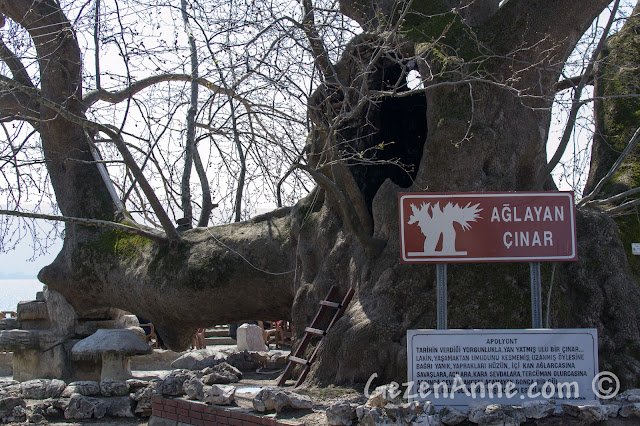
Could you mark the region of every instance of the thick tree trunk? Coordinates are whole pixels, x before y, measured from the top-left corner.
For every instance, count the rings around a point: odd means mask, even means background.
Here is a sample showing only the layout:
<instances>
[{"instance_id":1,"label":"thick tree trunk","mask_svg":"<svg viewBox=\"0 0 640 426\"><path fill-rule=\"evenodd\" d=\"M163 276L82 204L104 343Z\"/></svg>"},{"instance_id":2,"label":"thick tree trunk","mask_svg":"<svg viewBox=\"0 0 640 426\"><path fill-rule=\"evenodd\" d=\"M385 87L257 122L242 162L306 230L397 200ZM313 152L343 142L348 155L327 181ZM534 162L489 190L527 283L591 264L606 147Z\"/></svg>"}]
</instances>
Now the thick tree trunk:
<instances>
[{"instance_id":1,"label":"thick tree trunk","mask_svg":"<svg viewBox=\"0 0 640 426\"><path fill-rule=\"evenodd\" d=\"M395 381L400 383L406 380L406 333L408 329L436 329L436 267L432 265L400 264L397 194L401 189L388 180L380 189L373 203L376 237L387 243L383 252L375 258L366 256L355 240L338 224L339 220L328 204L308 218L309 227L301 233L299 252L307 254L299 259L302 265L300 289L295 297L293 324L308 324L318 302L333 283L345 289L353 285L356 295L345 316L324 339L317 363L313 365L309 380L316 383L365 383L373 372L379 374L373 386ZM579 211L577 224L579 261L558 264L551 293L550 324L551 328L598 328L600 370L615 371L624 387L637 386L640 364L635 355L640 347L640 290L628 271L628 265L615 223L604 214ZM492 329L531 328L529 267L528 263L503 263L499 264L452 264L447 268L448 282L448 327L454 329L488 328ZM545 300L550 289L551 263L542 265L543 296ZM330 253L319 263L319 252Z\"/></svg>"},{"instance_id":2,"label":"thick tree trunk","mask_svg":"<svg viewBox=\"0 0 640 426\"><path fill-rule=\"evenodd\" d=\"M546 163L545 143L547 139L550 120L550 110L532 108L526 105L508 89L481 83L474 83L453 88L449 87L441 88L428 92L428 113L427 125L429 132L417 181L414 186L415 190L425 189L431 192L462 191L531 190L533 177L538 175Z\"/></svg>"},{"instance_id":3,"label":"thick tree trunk","mask_svg":"<svg viewBox=\"0 0 640 426\"><path fill-rule=\"evenodd\" d=\"M575 43L595 15L609 2L604 1L584 3L560 2L530 2L512 0L474 32L485 49L491 50L497 56L474 72L462 67L447 70L451 63L433 62L443 56L422 55L430 62L420 68L425 80L433 70L445 72L449 79L426 80L426 134L414 184L401 185L393 174L370 196L375 238L386 243L380 256L367 256L341 223L329 196L320 210L309 217L310 227L302 228L299 245L302 282L294 304L294 323L305 323L330 284L356 288L356 296L345 317L327 337L309 377L319 383L365 382L373 372L378 374L377 384L406 380L406 330L436 327L435 265L400 265L397 196L400 191L530 190L546 163L545 145L548 135L553 87L560 74L560 68ZM555 328L592 327L598 329L601 369L616 371L624 386L637 386L640 363L633 354L640 346L640 290L631 275L614 222L600 212L578 211L579 261L558 264L551 296L550 325ZM529 328L531 324L529 278L529 264L453 265L449 266L449 328ZM352 61L375 57L358 46L357 54L348 50L336 66L344 84L356 81L363 66ZM330 112L322 114L326 93L322 87L311 103L311 114L318 124L331 120ZM374 122L371 107L360 121L343 130L343 140L354 140L355 129ZM407 17L407 22L428 34L428 18L438 10L429 9L421 15L425 22ZM464 52L464 36L456 33L455 23L447 37ZM371 180L354 171L354 176L364 193L370 192ZM543 292L548 292L552 266L543 264ZM395 125L389 140L405 141L402 126ZM369 81L368 88L384 90L384 81ZM356 2L342 1L343 10L355 10ZM398 43L394 53L412 51L404 44ZM352 16L362 22L372 22L373 17ZM330 253L319 263L318 252ZM375 70L390 66L380 61ZM316 152L324 145L318 140ZM371 76L386 74L376 71Z\"/></svg>"}]
</instances>

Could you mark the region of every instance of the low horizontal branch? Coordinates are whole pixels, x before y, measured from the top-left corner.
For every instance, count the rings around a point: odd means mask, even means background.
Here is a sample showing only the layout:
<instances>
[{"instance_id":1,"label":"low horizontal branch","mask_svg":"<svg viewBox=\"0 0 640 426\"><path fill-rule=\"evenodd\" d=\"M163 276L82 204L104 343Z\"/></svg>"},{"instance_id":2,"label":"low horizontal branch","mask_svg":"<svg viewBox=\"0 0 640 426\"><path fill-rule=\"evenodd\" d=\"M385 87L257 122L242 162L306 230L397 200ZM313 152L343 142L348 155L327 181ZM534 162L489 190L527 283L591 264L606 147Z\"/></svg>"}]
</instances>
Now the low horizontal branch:
<instances>
[{"instance_id":1,"label":"low horizontal branch","mask_svg":"<svg viewBox=\"0 0 640 426\"><path fill-rule=\"evenodd\" d=\"M96 219L83 218L63 216L35 213L23 212L12 210L0 210L0 214L19 217L65 222L95 227L100 227L114 229L133 234L142 236L161 243L167 243L168 241L164 234L130 226L115 222Z\"/></svg>"},{"instance_id":2,"label":"low horizontal branch","mask_svg":"<svg viewBox=\"0 0 640 426\"><path fill-rule=\"evenodd\" d=\"M582 205L604 205L613 203L619 200L636 194L640 192L640 187L636 187L631 189L615 195L605 199L587 201L583 203L581 201L578 205L579 208Z\"/></svg>"},{"instance_id":3,"label":"low horizontal branch","mask_svg":"<svg viewBox=\"0 0 640 426\"><path fill-rule=\"evenodd\" d=\"M640 199L633 199L617 206L609 209L605 210L605 213L614 216L619 216L623 214L634 207L640 205Z\"/></svg>"}]
</instances>

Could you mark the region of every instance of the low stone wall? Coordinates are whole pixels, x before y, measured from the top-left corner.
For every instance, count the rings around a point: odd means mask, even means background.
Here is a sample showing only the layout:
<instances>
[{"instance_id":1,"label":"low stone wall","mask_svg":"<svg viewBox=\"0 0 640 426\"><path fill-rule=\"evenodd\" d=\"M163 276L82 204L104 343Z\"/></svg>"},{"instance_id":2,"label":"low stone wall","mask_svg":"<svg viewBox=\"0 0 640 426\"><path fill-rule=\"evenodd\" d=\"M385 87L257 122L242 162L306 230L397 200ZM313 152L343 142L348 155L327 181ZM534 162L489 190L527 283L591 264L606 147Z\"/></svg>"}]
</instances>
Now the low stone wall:
<instances>
[{"instance_id":1,"label":"low stone wall","mask_svg":"<svg viewBox=\"0 0 640 426\"><path fill-rule=\"evenodd\" d=\"M187 352L175 352L168 350L154 349L153 353L148 355L139 355L130 358L130 365L132 370L146 371L153 370L171 370L171 363ZM13 353L11 352L0 351L0 376L13 376Z\"/></svg>"},{"instance_id":2,"label":"low stone wall","mask_svg":"<svg viewBox=\"0 0 640 426\"><path fill-rule=\"evenodd\" d=\"M152 399L152 416L149 421L149 426L176 426L180 424L185 424L199 426L233 425L242 426L270 425L277 426L304 425L302 422L276 420L273 415L258 415L248 410L240 408L227 408L209 405L202 402L179 399L170 399L155 395Z\"/></svg>"},{"instance_id":3,"label":"low stone wall","mask_svg":"<svg viewBox=\"0 0 640 426\"><path fill-rule=\"evenodd\" d=\"M640 424L640 389L631 389L617 395L610 401L578 401L557 402L553 400L540 400L526 401L517 406L494 404L488 401L474 401L464 410L458 408L445 406L438 409L430 402L423 403L415 402L405 403L391 396L395 394L391 385L377 387L365 404L357 404L342 402L328 407L325 413L329 425L348 425L379 426L391 424L428 426L481 425L557 426L562 425L581 426L592 425L623 426Z\"/></svg>"},{"instance_id":4,"label":"low stone wall","mask_svg":"<svg viewBox=\"0 0 640 426\"><path fill-rule=\"evenodd\" d=\"M38 379L22 382L4 379L0 381L0 423L32 423L41 424L45 422L64 419L69 420L100 419L105 417L118 418L133 418L137 415L147 417L151 414L151 400L154 384L145 381L130 379L125 382L107 379L100 382L88 381L80 381L67 384L59 379Z\"/></svg>"},{"instance_id":5,"label":"low stone wall","mask_svg":"<svg viewBox=\"0 0 640 426\"><path fill-rule=\"evenodd\" d=\"M20 383L14 380L0 380L0 423L32 423L41 424L47 421L131 418L151 416L149 424L153 426L210 425L235 425L244 426L267 425L305 425L308 419L311 424L376 426L401 425L439 426L444 425L520 425L527 426L592 425L623 426L640 424L640 389L627 390L608 402L586 401L582 403L561 403L558 407L554 401L529 401L518 407L474 401L465 411L448 406L438 410L429 403L404 403L400 400L389 399L384 387L377 388L366 402L359 395L312 401L311 397L294 393L287 389L264 386L254 395L254 389L246 389L236 397L236 387L229 385L204 385L211 379L224 377L219 373L232 367L221 363L216 375L213 367L199 373L204 382L194 372L187 370L175 370L164 379L147 381L136 379L121 381L106 379L100 382L82 381L69 383L56 379L36 379Z\"/></svg>"}]
</instances>

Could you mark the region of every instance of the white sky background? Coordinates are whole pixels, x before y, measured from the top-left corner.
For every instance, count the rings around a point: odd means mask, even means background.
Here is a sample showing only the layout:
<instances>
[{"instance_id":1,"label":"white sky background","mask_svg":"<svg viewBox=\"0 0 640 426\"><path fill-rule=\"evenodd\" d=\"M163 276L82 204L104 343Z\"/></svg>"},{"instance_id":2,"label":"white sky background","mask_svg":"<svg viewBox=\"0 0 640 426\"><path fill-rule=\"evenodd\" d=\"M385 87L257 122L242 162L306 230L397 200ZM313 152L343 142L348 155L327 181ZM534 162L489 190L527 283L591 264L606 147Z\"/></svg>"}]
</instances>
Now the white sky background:
<instances>
[{"instance_id":1,"label":"white sky background","mask_svg":"<svg viewBox=\"0 0 640 426\"><path fill-rule=\"evenodd\" d=\"M18 244L14 250L0 254L0 280L11 279L35 279L40 269L45 266L51 263L63 245L59 239L58 242L51 247L47 253L34 259L33 247L26 242Z\"/></svg>"},{"instance_id":2,"label":"white sky background","mask_svg":"<svg viewBox=\"0 0 640 426\"><path fill-rule=\"evenodd\" d=\"M64 226L59 223L53 223L49 221L39 220L34 223L38 228L38 238L34 239L32 232L27 227L18 225L17 221L12 218L0 216L0 219L9 219L11 232L16 233L14 238L18 242L12 246L13 248L0 253L0 280L11 279L35 279L40 269L45 266L51 263L62 247L62 239L55 237L54 225L60 229ZM50 209L45 212L49 214L55 214Z\"/></svg>"},{"instance_id":3,"label":"white sky background","mask_svg":"<svg viewBox=\"0 0 640 426\"><path fill-rule=\"evenodd\" d=\"M561 190L574 190L579 193L584 185L588 171L590 155L590 143L592 128L592 118L591 105L582 108L581 113L583 117L581 123L574 132L570 144L561 163L554 172L554 176ZM40 247L34 247L32 237L25 231L24 236L13 250L0 254L0 279L21 278L34 278L41 267L51 262L55 257L61 246L61 240L55 241L49 248L47 254L42 256ZM566 115L557 107L552 120L548 149L548 158L552 156L561 137ZM269 211L275 207L274 203L254 194L253 204L248 217ZM117 55L112 52L102 56L103 69L108 65L117 69L122 62ZM176 38L185 45L183 34L171 28L167 30L166 37L172 44ZM93 43L89 34L81 34L80 42L89 45ZM86 52L85 63L85 68L93 67L93 57ZM47 234L52 226L49 222L40 221L39 225ZM608 18L608 10L601 15L599 23L602 27ZM222 188L232 186L233 181L222 181L216 182ZM574 69L568 68L566 73L570 76L575 75L575 70L581 67L577 62ZM103 85L108 88L111 84L109 79L103 77ZM585 92L582 98L591 96L590 86ZM627 12L634 5L626 1L625 5ZM197 177L194 172L192 180L197 182ZM202 152L203 156L209 153ZM118 84L113 86L122 87Z\"/></svg>"}]
</instances>

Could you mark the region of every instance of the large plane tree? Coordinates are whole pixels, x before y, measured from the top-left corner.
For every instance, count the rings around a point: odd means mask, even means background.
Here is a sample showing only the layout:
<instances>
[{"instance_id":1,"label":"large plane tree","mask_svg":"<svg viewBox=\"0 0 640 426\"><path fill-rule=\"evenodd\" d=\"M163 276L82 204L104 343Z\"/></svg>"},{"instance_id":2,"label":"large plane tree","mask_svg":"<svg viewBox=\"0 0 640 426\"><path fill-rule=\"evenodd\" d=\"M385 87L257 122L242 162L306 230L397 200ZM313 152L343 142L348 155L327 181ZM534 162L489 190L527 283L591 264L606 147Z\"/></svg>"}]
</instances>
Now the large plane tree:
<instances>
[{"instance_id":1,"label":"large plane tree","mask_svg":"<svg viewBox=\"0 0 640 426\"><path fill-rule=\"evenodd\" d=\"M112 11L114 26L120 28L122 57L159 72L152 79L128 71L115 88L100 82L99 58L81 50L93 40L93 49L117 36L100 36L100 2L0 0L0 11L6 18L0 55L5 67L0 82L0 116L5 124L28 123L27 134L6 132L9 142L8 165L36 134L59 209L65 220L64 245L56 260L40 272L39 280L65 295L79 311L109 305L150 318L171 348L185 348L197 327L253 319L291 318L299 331L308 323L329 286L354 287L357 293L347 312L326 339L310 377L321 382L364 382L374 372L384 379L402 380L406 370L406 329L435 327L435 266L399 263L397 192L403 191L509 191L557 189L550 175L565 150L588 85L603 71L613 81L598 99L617 96L613 58L607 74L605 64L611 50L606 41L620 4L606 0L489 0L339 1L339 14L331 13L331 4L302 0L294 12L276 3L246 2L242 18L228 10L213 26L196 19L202 4L183 1L175 14L187 38L180 67L163 67L174 42L154 49L143 45L134 20ZM596 203L596 192L577 211L579 261L543 267L550 327L593 327L598 328L601 368L615 371L626 385L638 384L640 293L615 222L610 218L612 205L624 201L607 190L607 203ZM530 326L528 264L486 264L449 267L449 326L453 328L521 328ZM295 204L242 222L241 211L250 147L272 143L282 148L279 157L253 156L266 162L255 169L267 174L284 164L278 177L277 196L283 182L305 173L317 186ZM141 93L163 83L169 119L165 129L182 128L179 162L158 153L164 142L155 134L142 145L118 117L135 106L145 111ZM205 132L227 138L238 167L231 196L234 223L208 227L217 194L229 190L221 183L211 189L200 147L208 142L224 154L213 138L197 137ZM619 147L599 157L590 177L590 191L607 174L630 135L610 123L605 131L599 126L601 139L617 134L616 144L598 141L598 153L608 146ZM558 91L569 91L567 129L550 161L546 157L553 103ZM567 61L586 31L608 5L614 12L594 39L578 75L568 70ZM293 93L305 99L308 117L275 105ZM251 98L269 84L282 90L270 99ZM111 114L99 114L95 108L102 103L126 105ZM625 74L625 99L632 99L637 81ZM277 36L256 48L257 39L280 29L293 37ZM283 58L301 45L308 52L289 62ZM196 198L190 178L192 164L200 184ZM221 29L247 26L248 38ZM256 75L264 79L242 92L242 84ZM291 123L277 128L266 121L269 117ZM92 72L91 90L84 90L88 68ZM306 78L318 83L306 97ZM79 28L85 14L96 25ZM115 160L122 164L120 177L113 174ZM169 88L182 84L179 100ZM225 53L243 46L247 55ZM170 108L182 102L184 112ZM222 123L212 120L224 111ZM288 135L293 144L283 148Z\"/></svg>"}]
</instances>

